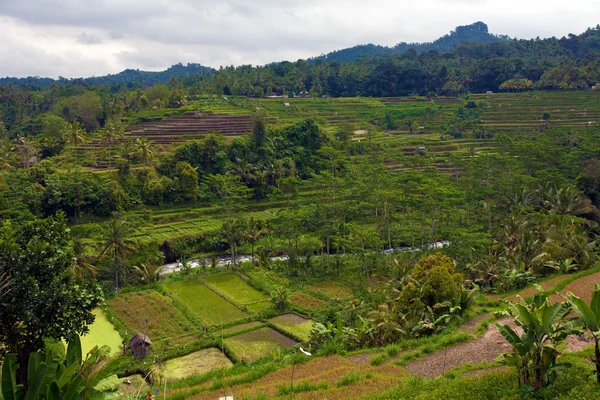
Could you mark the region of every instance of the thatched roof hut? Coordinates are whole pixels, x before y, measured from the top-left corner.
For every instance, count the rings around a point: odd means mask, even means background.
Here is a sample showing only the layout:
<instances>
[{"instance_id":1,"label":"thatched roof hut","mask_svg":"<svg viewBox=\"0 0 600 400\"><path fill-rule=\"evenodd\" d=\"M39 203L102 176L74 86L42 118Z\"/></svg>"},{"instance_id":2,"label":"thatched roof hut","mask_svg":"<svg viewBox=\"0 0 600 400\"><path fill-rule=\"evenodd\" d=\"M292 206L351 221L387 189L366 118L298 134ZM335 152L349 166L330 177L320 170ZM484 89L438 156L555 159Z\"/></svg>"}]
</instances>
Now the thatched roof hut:
<instances>
[{"instance_id":1,"label":"thatched roof hut","mask_svg":"<svg viewBox=\"0 0 600 400\"><path fill-rule=\"evenodd\" d=\"M152 343L150 339L146 334L138 333L132 337L129 342L129 346L135 359L140 359L147 355L150 350Z\"/></svg>"}]
</instances>

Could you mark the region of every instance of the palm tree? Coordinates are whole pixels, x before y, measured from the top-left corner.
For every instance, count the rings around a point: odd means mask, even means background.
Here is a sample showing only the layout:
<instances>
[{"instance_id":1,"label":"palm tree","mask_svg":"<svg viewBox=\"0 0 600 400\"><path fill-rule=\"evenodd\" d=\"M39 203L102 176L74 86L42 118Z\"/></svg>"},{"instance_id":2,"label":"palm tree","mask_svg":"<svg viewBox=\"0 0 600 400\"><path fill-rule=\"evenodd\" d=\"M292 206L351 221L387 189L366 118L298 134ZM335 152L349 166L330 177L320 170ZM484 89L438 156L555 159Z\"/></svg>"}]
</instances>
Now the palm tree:
<instances>
[{"instance_id":1,"label":"palm tree","mask_svg":"<svg viewBox=\"0 0 600 400\"><path fill-rule=\"evenodd\" d=\"M136 143L135 143L131 140L124 140L121 145L119 153L120 157L126 160L127 164L131 164L129 163L134 159L136 152Z\"/></svg>"},{"instance_id":2,"label":"palm tree","mask_svg":"<svg viewBox=\"0 0 600 400\"><path fill-rule=\"evenodd\" d=\"M245 237L247 241L251 244L251 254L252 264L255 265L255 254L254 250L255 242L261 237L266 234L268 234L268 230L265 221L257 220L253 217L249 217L251 218L247 221L247 228L245 233Z\"/></svg>"},{"instance_id":3,"label":"palm tree","mask_svg":"<svg viewBox=\"0 0 600 400\"><path fill-rule=\"evenodd\" d=\"M89 259L86 255L86 246L80 238L73 239L72 247L74 258L72 266L72 271L74 275L83 280L85 273L89 273L93 277L94 277L98 269L87 261Z\"/></svg>"},{"instance_id":4,"label":"palm tree","mask_svg":"<svg viewBox=\"0 0 600 400\"><path fill-rule=\"evenodd\" d=\"M67 144L68 144L72 147L73 155L74 160L77 161L77 146L87 143L86 131L77 120L71 124L63 135L63 138Z\"/></svg>"},{"instance_id":5,"label":"palm tree","mask_svg":"<svg viewBox=\"0 0 600 400\"><path fill-rule=\"evenodd\" d=\"M118 290L119 286L119 261L124 259L127 255L129 253L134 250L133 246L134 242L128 238L130 234L130 224L126 221L114 219L107 222L104 228L102 256L109 254L112 256L114 265L115 279L115 289Z\"/></svg>"},{"instance_id":6,"label":"palm tree","mask_svg":"<svg viewBox=\"0 0 600 400\"><path fill-rule=\"evenodd\" d=\"M163 268L163 265L152 265L140 264L140 266L134 266L134 270L140 275L142 281L146 283L154 283L158 281L160 277L160 274Z\"/></svg>"},{"instance_id":7,"label":"palm tree","mask_svg":"<svg viewBox=\"0 0 600 400\"><path fill-rule=\"evenodd\" d=\"M234 219L230 217L224 222L221 230L221 234L223 239L230 247L232 258L232 268L235 269L237 265L236 256L236 247L238 243L244 239L244 221L239 219Z\"/></svg>"},{"instance_id":8,"label":"palm tree","mask_svg":"<svg viewBox=\"0 0 600 400\"><path fill-rule=\"evenodd\" d=\"M137 139L135 143L138 152L144 164L148 164L154 157L155 151L152 146L145 136Z\"/></svg>"},{"instance_id":9,"label":"palm tree","mask_svg":"<svg viewBox=\"0 0 600 400\"><path fill-rule=\"evenodd\" d=\"M103 147L106 149L108 147L109 168L112 166L111 153L111 147L114 142L118 140L123 136L124 132L123 127L112 121L108 121L102 131L101 131Z\"/></svg>"}]
</instances>

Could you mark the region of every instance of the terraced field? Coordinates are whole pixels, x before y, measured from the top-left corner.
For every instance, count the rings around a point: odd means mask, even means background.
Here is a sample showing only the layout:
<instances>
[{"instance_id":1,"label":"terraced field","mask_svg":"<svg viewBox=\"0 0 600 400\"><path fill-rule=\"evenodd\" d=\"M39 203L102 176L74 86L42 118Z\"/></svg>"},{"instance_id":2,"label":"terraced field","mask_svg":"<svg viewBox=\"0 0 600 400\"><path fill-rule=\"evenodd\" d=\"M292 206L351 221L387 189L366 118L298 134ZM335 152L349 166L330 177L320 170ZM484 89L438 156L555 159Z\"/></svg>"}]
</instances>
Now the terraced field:
<instances>
[{"instance_id":1,"label":"terraced field","mask_svg":"<svg viewBox=\"0 0 600 400\"><path fill-rule=\"evenodd\" d=\"M238 304L246 305L265 302L269 300L268 296L252 287L245 282L235 273L225 273L223 274L213 275L203 278L206 283Z\"/></svg>"},{"instance_id":2,"label":"terraced field","mask_svg":"<svg viewBox=\"0 0 600 400\"><path fill-rule=\"evenodd\" d=\"M188 280L165 285L167 289L190 309L201 321L207 325L217 325L224 324L247 317L248 315L240 310L204 285L198 280Z\"/></svg>"},{"instance_id":3,"label":"terraced field","mask_svg":"<svg viewBox=\"0 0 600 400\"><path fill-rule=\"evenodd\" d=\"M147 291L137 292L117 296L107 301L108 304L118 317L129 330L132 335L138 332L144 332L153 340L161 338L167 338L193 332L195 330L192 325L172 303L173 302L169 299L152 290Z\"/></svg>"},{"instance_id":4,"label":"terraced field","mask_svg":"<svg viewBox=\"0 0 600 400\"><path fill-rule=\"evenodd\" d=\"M268 327L264 327L256 330L238 335L225 339L225 343L242 362L251 362L270 355L278 349L285 348L290 348L297 344L296 341Z\"/></svg>"},{"instance_id":5,"label":"terraced field","mask_svg":"<svg viewBox=\"0 0 600 400\"><path fill-rule=\"evenodd\" d=\"M324 301L315 297L302 292L297 291L292 293L289 299L291 303L303 309L311 311L316 311L325 308L328 304Z\"/></svg>"},{"instance_id":6,"label":"terraced field","mask_svg":"<svg viewBox=\"0 0 600 400\"><path fill-rule=\"evenodd\" d=\"M343 399L360 398L371 393L384 390L398 384L405 377L400 368L389 364L378 367L364 366L360 369L350 361L340 356L333 356L324 358L319 358L294 367L294 387L302 386L314 388L313 390L296 393L292 396L297 399ZM288 392L291 384L292 367L288 367L272 372L253 382L231 386L224 389L208 391L189 397L193 399L214 399L226 395L238 398L254 398L260 396L264 398L273 398ZM195 388L187 388L175 394L181 395Z\"/></svg>"},{"instance_id":7,"label":"terraced field","mask_svg":"<svg viewBox=\"0 0 600 400\"><path fill-rule=\"evenodd\" d=\"M169 380L180 379L184 379L191 376L200 375L216 370L230 368L234 364L219 349L213 348L209 348L178 358L167 360L165 367L164 376Z\"/></svg>"},{"instance_id":8,"label":"terraced field","mask_svg":"<svg viewBox=\"0 0 600 400\"><path fill-rule=\"evenodd\" d=\"M289 313L291 314L285 314L269 319L269 322L279 329L285 332L303 340L304 341L308 341L310 337L310 332L313 325L313 321L309 319L304 318L298 315Z\"/></svg>"},{"instance_id":9,"label":"terraced field","mask_svg":"<svg viewBox=\"0 0 600 400\"><path fill-rule=\"evenodd\" d=\"M308 289L313 292L332 299L339 299L341 300L350 298L354 294L351 288L339 282L335 281L323 281L321 282L315 283L307 286L307 290Z\"/></svg>"}]
</instances>

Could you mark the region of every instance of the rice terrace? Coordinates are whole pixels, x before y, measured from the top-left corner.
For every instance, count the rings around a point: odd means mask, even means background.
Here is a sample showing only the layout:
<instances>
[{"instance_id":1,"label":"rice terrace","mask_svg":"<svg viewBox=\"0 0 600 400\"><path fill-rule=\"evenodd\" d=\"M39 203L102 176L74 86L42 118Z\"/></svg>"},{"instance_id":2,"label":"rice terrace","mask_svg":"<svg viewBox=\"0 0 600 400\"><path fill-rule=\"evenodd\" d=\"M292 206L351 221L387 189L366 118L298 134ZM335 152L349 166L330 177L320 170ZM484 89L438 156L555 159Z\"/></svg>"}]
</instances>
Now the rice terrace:
<instances>
[{"instance_id":1,"label":"rice terrace","mask_svg":"<svg viewBox=\"0 0 600 400\"><path fill-rule=\"evenodd\" d=\"M160 73L129 69L117 74L77 79L28 77L0 79L0 400L83 399L445 399L600 399L600 25L562 38L520 39L490 33L483 21L457 28L432 42L356 46L302 60L215 68L179 63ZM88 32L72 38L69 46L95 46L99 53L113 45ZM139 63L164 57L118 50L119 62L140 58ZM224 58L243 45L221 48ZM111 41L127 40L127 35L113 35ZM174 54L192 54L175 47Z\"/></svg>"}]
</instances>

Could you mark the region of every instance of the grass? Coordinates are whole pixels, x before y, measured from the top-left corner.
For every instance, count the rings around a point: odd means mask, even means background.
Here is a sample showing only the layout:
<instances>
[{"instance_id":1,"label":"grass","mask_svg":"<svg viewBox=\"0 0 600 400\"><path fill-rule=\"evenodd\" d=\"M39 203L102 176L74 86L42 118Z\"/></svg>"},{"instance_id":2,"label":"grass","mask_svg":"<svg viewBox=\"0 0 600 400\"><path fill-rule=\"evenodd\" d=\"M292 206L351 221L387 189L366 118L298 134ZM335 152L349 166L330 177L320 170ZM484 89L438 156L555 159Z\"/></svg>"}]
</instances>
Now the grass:
<instances>
[{"instance_id":1,"label":"grass","mask_svg":"<svg viewBox=\"0 0 600 400\"><path fill-rule=\"evenodd\" d=\"M284 314L279 316L269 319L269 322L284 332L288 333L292 336L302 339L304 341L308 341L310 337L310 332L313 325L313 321L306 319L294 314Z\"/></svg>"},{"instance_id":2,"label":"grass","mask_svg":"<svg viewBox=\"0 0 600 400\"><path fill-rule=\"evenodd\" d=\"M153 290L129 293L123 295L119 295L109 300L108 304L114 312L127 328L132 336L138 332L144 332L149 336L151 340L182 335L187 333L191 333L194 329L192 325L172 303L171 299L165 297Z\"/></svg>"},{"instance_id":3,"label":"grass","mask_svg":"<svg viewBox=\"0 0 600 400\"><path fill-rule=\"evenodd\" d=\"M324 309L328 304L324 301L302 292L296 291L290 296L289 300L292 304L309 311L316 311Z\"/></svg>"},{"instance_id":4,"label":"grass","mask_svg":"<svg viewBox=\"0 0 600 400\"><path fill-rule=\"evenodd\" d=\"M163 373L165 378L169 380L175 380L182 379L193 376L202 375L220 369L230 368L233 364L221 351L215 348L209 348L181 357L166 361L165 369Z\"/></svg>"},{"instance_id":5,"label":"grass","mask_svg":"<svg viewBox=\"0 0 600 400\"><path fill-rule=\"evenodd\" d=\"M245 362L250 362L255 361L261 358L270 356L276 350L282 348L289 348L295 345L296 341L287 337L280 333L268 327L264 327L253 331L231 337L224 340L225 343L237 357Z\"/></svg>"},{"instance_id":6,"label":"grass","mask_svg":"<svg viewBox=\"0 0 600 400\"><path fill-rule=\"evenodd\" d=\"M235 273L225 273L216 275L209 276L203 279L205 282L235 302L244 305L269 300L268 296L252 287L245 282Z\"/></svg>"},{"instance_id":7,"label":"grass","mask_svg":"<svg viewBox=\"0 0 600 400\"><path fill-rule=\"evenodd\" d=\"M104 345L110 346L111 354L116 354L121 352L122 339L118 332L101 309L95 309L93 312L95 316L95 321L89 328L89 332L81 337L82 354L86 354L95 346L100 347Z\"/></svg>"},{"instance_id":8,"label":"grass","mask_svg":"<svg viewBox=\"0 0 600 400\"><path fill-rule=\"evenodd\" d=\"M240 310L204 285L199 280L190 280L172 283L165 285L168 290L182 302L207 325L217 325L224 324L247 317L248 315Z\"/></svg>"}]
</instances>

